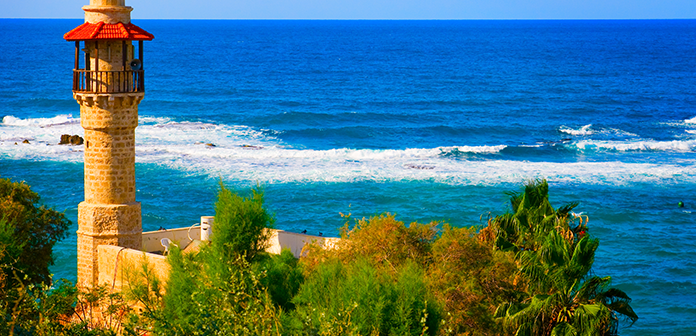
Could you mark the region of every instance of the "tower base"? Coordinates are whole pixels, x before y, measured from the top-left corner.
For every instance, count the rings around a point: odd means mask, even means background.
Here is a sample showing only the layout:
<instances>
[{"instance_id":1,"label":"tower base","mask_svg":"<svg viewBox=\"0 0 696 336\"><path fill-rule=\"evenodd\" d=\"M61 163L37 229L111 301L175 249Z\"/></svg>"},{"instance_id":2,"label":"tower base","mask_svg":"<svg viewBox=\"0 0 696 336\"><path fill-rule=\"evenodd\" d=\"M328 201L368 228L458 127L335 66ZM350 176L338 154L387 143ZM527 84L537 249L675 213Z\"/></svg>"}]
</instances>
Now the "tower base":
<instances>
[{"instance_id":1,"label":"tower base","mask_svg":"<svg viewBox=\"0 0 696 336\"><path fill-rule=\"evenodd\" d=\"M111 245L140 250L142 245L141 202L135 202L127 204L92 204L83 202L78 205L78 222L79 228L77 232L78 258L78 285L86 287L92 287L98 284L98 264L97 245Z\"/></svg>"}]
</instances>

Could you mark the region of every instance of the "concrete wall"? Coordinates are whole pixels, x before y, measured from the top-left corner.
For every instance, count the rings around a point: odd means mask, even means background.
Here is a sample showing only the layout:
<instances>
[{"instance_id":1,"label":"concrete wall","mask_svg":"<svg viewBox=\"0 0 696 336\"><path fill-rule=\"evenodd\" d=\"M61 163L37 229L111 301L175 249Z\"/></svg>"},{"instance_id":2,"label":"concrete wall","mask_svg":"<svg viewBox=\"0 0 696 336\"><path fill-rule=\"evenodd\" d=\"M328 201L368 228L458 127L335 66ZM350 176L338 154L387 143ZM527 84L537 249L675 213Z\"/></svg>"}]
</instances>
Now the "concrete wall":
<instances>
[{"instance_id":1,"label":"concrete wall","mask_svg":"<svg viewBox=\"0 0 696 336\"><path fill-rule=\"evenodd\" d=\"M164 256L140 251L118 246L100 245L98 248L99 273L98 280L99 285L105 285L110 289L119 290L125 285L131 281L137 272L141 271L143 264L147 264L148 267L157 278L164 283L167 281L170 268Z\"/></svg>"},{"instance_id":2,"label":"concrete wall","mask_svg":"<svg viewBox=\"0 0 696 336\"><path fill-rule=\"evenodd\" d=\"M289 249L297 259L301 257L302 250L306 244L318 244L327 249L333 249L340 238L323 237L307 235L303 234L278 230L272 230L272 235L268 242L270 246L265 250L270 253L279 254L281 253L282 249Z\"/></svg>"},{"instance_id":3,"label":"concrete wall","mask_svg":"<svg viewBox=\"0 0 696 336\"><path fill-rule=\"evenodd\" d=\"M145 232L142 233L142 247L143 251L152 252L163 252L164 248L161 244L161 239L168 238L183 250L185 248L190 244L192 240L200 240L200 226L189 228L181 228L165 230Z\"/></svg>"}]
</instances>

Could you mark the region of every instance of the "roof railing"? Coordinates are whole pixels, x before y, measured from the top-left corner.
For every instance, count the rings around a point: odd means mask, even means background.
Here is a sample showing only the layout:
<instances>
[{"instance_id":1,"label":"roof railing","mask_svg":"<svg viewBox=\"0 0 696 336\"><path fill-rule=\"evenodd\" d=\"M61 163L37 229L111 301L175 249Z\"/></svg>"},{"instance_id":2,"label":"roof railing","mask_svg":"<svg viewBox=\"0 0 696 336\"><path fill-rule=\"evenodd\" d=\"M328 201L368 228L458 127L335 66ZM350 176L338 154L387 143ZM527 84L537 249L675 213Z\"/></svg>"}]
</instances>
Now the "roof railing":
<instances>
[{"instance_id":1,"label":"roof railing","mask_svg":"<svg viewBox=\"0 0 696 336\"><path fill-rule=\"evenodd\" d=\"M144 82L144 70L106 71L82 70L73 70L73 91L77 93L137 93L145 91Z\"/></svg>"}]
</instances>

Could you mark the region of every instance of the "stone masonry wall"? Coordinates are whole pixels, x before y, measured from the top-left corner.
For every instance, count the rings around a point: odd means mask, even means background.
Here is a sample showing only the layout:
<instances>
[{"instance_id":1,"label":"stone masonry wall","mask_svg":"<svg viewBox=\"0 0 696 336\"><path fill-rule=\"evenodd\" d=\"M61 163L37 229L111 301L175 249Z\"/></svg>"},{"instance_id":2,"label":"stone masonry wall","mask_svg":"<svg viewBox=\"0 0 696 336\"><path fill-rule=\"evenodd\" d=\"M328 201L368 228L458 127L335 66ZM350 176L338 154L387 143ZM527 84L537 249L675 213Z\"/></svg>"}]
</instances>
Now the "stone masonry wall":
<instances>
[{"instance_id":1,"label":"stone masonry wall","mask_svg":"<svg viewBox=\"0 0 696 336\"><path fill-rule=\"evenodd\" d=\"M138 105L143 97L143 93L131 94L75 94L75 98L81 107L81 123L85 131L85 167L84 171L85 199L78 207L78 284L89 287L96 284L99 278L99 270L97 250L99 245L111 245L140 250L142 245L141 205L135 199L135 129L138 123Z\"/></svg>"}]
</instances>

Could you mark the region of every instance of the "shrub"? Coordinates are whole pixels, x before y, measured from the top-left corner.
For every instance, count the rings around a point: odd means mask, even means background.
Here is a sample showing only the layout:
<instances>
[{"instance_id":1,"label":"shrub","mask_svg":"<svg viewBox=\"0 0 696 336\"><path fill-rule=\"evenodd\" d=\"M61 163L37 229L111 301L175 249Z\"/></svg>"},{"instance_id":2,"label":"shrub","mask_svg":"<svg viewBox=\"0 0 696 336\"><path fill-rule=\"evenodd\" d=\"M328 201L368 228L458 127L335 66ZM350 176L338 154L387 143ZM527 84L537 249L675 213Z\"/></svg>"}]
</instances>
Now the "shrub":
<instances>
[{"instance_id":1,"label":"shrub","mask_svg":"<svg viewBox=\"0 0 696 336\"><path fill-rule=\"evenodd\" d=\"M39 206L40 199L39 195L32 191L29 186L24 183L12 182L8 179L0 179L0 218L4 218L8 224L12 224L12 229L4 228L11 231L12 240L3 242L6 252L5 258L13 258L13 270L18 272L20 278L26 284L30 283L37 285L44 283L50 285L51 281L49 266L53 265L54 261L52 254L53 247L58 240L65 238L66 230L70 227L71 223L63 214L44 206ZM13 282L17 279L13 274L5 273L3 275L6 281Z\"/></svg>"},{"instance_id":2,"label":"shrub","mask_svg":"<svg viewBox=\"0 0 696 336\"><path fill-rule=\"evenodd\" d=\"M270 233L266 228L273 228L274 219L264 207L264 197L263 190L258 186L252 190L250 197L244 197L232 192L221 183L215 210L215 222L213 226L212 240L214 248L218 250L217 252L229 260L235 260L241 256L251 261L261 252L265 249Z\"/></svg>"},{"instance_id":3,"label":"shrub","mask_svg":"<svg viewBox=\"0 0 696 336\"><path fill-rule=\"evenodd\" d=\"M427 275L430 289L443 305L447 318L442 328L453 334L489 335L499 333L500 327L493 318L494 311L501 303L516 299L523 288L518 282L516 275L517 270L513 253L497 251L478 239L475 228L455 228L445 225L441 236L432 245L433 257Z\"/></svg>"},{"instance_id":4,"label":"shrub","mask_svg":"<svg viewBox=\"0 0 696 336\"><path fill-rule=\"evenodd\" d=\"M436 302L431 299L424 282L422 268L413 262L407 262L394 273L375 267L368 259L358 259L346 265L336 260L321 264L305 282L293 302L297 305L291 319L286 319L287 333L302 335L340 335L368 335L372 334L387 335L436 335L440 316L440 311Z\"/></svg>"},{"instance_id":5,"label":"shrub","mask_svg":"<svg viewBox=\"0 0 696 336\"><path fill-rule=\"evenodd\" d=\"M267 290L271 298L276 305L286 311L294 310L294 304L291 299L298 293L300 287L304 280L304 277L296 259L290 250L284 249L280 255L265 254L257 261L253 265L254 271L259 274L264 275L260 277L260 282Z\"/></svg>"},{"instance_id":6,"label":"shrub","mask_svg":"<svg viewBox=\"0 0 696 336\"><path fill-rule=\"evenodd\" d=\"M272 223L272 219L263 206L263 194L257 187L249 198L240 197L222 185L216 205L216 214L211 244L202 246L198 253L183 254L179 248L173 245L167 259L171 266L164 296L160 296L160 291L155 276L145 266L140 272L140 280L131 281L132 287L129 291L129 296L138 300L144 308L140 318L133 318L131 329L146 329L152 335L277 335L280 329L279 314L262 282L264 275L257 272L249 261L260 259L268 234L265 228Z\"/></svg>"}]
</instances>

